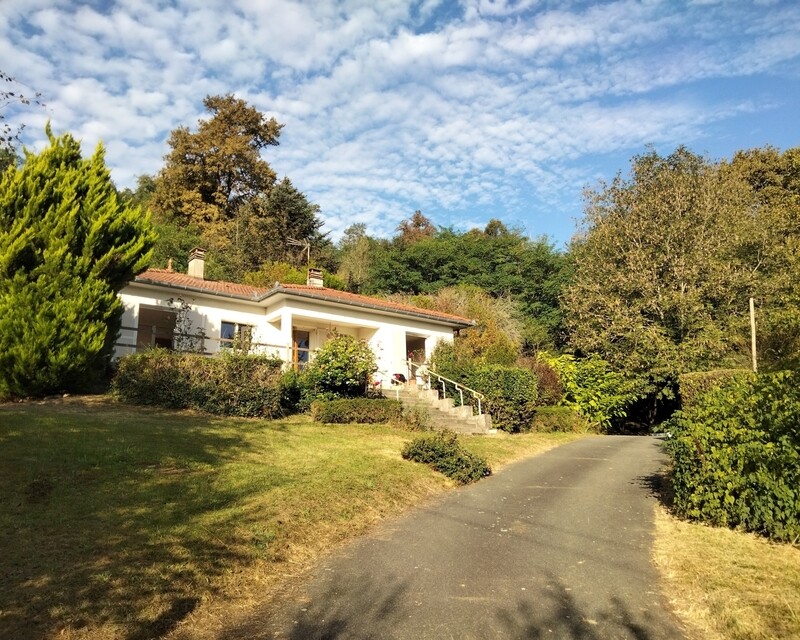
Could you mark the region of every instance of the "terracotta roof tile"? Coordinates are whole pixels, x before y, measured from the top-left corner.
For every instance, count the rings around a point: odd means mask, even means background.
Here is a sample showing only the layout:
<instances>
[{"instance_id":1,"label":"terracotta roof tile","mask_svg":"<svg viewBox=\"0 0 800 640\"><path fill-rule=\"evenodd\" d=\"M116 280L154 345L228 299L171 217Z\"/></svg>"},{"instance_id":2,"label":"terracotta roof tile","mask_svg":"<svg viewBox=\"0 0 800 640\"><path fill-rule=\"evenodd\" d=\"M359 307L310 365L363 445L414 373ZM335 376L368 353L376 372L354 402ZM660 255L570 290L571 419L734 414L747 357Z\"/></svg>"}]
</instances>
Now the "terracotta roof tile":
<instances>
[{"instance_id":1,"label":"terracotta roof tile","mask_svg":"<svg viewBox=\"0 0 800 640\"><path fill-rule=\"evenodd\" d=\"M256 299L260 298L267 293L270 289L222 281L207 280L164 269L149 269L136 277L135 282L150 283L185 288L212 293L216 293Z\"/></svg>"},{"instance_id":2,"label":"terracotta roof tile","mask_svg":"<svg viewBox=\"0 0 800 640\"><path fill-rule=\"evenodd\" d=\"M306 285L282 284L280 289L287 290L294 290L338 302L351 303L394 311L413 313L455 322L461 324L474 324L471 320L460 316L405 304L383 299L366 296L343 291Z\"/></svg>"},{"instance_id":3,"label":"terracotta roof tile","mask_svg":"<svg viewBox=\"0 0 800 640\"><path fill-rule=\"evenodd\" d=\"M282 284L271 289L221 281L207 280L164 269L149 269L136 277L135 282L189 289L194 291L233 296L258 301L275 294L281 293L290 294L294 293L307 297L399 313L415 315L466 326L474 324L470 319L459 316L391 301L333 289L308 285Z\"/></svg>"}]
</instances>

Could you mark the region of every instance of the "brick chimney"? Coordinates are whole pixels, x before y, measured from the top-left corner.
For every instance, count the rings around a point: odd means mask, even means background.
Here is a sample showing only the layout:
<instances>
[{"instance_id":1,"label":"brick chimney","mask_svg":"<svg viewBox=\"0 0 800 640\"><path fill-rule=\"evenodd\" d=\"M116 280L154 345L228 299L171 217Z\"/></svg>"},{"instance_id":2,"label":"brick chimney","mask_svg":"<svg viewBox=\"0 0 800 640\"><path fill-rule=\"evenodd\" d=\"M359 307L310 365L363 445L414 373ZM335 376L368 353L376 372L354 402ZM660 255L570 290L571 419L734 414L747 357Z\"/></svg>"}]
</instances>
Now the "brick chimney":
<instances>
[{"instance_id":1,"label":"brick chimney","mask_svg":"<svg viewBox=\"0 0 800 640\"><path fill-rule=\"evenodd\" d=\"M199 248L194 248L190 254L188 266L188 275L194 277L201 279L204 279L204 265L205 249Z\"/></svg>"},{"instance_id":2,"label":"brick chimney","mask_svg":"<svg viewBox=\"0 0 800 640\"><path fill-rule=\"evenodd\" d=\"M307 278L307 285L309 286L322 288L324 286L323 281L323 274L322 270L313 268L309 268Z\"/></svg>"}]
</instances>

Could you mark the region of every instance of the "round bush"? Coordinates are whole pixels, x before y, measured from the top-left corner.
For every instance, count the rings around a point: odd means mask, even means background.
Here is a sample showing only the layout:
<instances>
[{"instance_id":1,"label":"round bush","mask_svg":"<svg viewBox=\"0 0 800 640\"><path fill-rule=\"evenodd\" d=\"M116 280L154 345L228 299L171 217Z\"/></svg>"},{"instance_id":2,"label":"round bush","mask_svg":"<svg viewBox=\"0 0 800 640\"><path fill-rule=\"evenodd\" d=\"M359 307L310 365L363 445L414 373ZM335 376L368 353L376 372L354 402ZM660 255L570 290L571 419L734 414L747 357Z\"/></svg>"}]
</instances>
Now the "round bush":
<instances>
[{"instance_id":1,"label":"round bush","mask_svg":"<svg viewBox=\"0 0 800 640\"><path fill-rule=\"evenodd\" d=\"M427 464L460 484L468 484L491 474L491 470L485 459L464 449L459 443L456 434L452 432L437 432L423 435L406 444L401 453L403 458Z\"/></svg>"}]
</instances>

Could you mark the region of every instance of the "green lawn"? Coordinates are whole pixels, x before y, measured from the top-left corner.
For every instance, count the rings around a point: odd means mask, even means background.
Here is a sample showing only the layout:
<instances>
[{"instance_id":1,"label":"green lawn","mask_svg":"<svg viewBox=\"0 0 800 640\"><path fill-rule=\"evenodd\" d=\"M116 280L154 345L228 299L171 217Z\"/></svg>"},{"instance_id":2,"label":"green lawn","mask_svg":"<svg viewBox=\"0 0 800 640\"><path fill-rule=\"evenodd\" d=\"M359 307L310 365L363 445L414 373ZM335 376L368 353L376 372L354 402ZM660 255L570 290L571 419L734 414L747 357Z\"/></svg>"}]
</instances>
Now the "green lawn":
<instances>
[{"instance_id":1,"label":"green lawn","mask_svg":"<svg viewBox=\"0 0 800 640\"><path fill-rule=\"evenodd\" d=\"M362 533L376 522L453 485L423 465L403 461L399 450L415 433L386 426L320 426L300 417L275 421L230 419L120 405L103 398L74 399L0 406L0 637L119 638L134 640L156 637L180 627L190 637L213 636L234 616L244 616L287 578L300 573L318 555L346 538ZM467 447L486 456L495 469L506 462L566 442L578 435L531 435L463 439Z\"/></svg>"}]
</instances>

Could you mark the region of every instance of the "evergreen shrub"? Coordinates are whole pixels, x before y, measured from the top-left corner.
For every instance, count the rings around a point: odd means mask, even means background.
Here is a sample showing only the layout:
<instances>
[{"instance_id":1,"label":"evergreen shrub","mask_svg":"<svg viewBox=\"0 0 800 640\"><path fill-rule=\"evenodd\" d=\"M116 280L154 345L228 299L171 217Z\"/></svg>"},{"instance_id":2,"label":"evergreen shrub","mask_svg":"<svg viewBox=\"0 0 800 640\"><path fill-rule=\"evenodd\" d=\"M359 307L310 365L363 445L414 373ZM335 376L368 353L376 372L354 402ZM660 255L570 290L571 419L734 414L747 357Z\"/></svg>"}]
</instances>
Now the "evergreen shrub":
<instances>
[{"instance_id":1,"label":"evergreen shrub","mask_svg":"<svg viewBox=\"0 0 800 640\"><path fill-rule=\"evenodd\" d=\"M113 384L114 394L125 402L174 408L189 408L220 415L273 418L283 414L283 389L281 371L282 361L268 357L225 353L220 357L210 358L195 354L170 352L162 349L153 349L121 358Z\"/></svg>"},{"instance_id":2,"label":"evergreen shrub","mask_svg":"<svg viewBox=\"0 0 800 640\"><path fill-rule=\"evenodd\" d=\"M437 471L452 479L459 484L468 484L476 481L491 474L491 470L485 459L464 449L459 443L456 434L452 432L436 432L422 435L407 443L400 454L405 459L427 464Z\"/></svg>"},{"instance_id":3,"label":"evergreen shrub","mask_svg":"<svg viewBox=\"0 0 800 640\"><path fill-rule=\"evenodd\" d=\"M796 541L800 538L800 376L795 372L782 372L750 378L737 377L723 387L709 391L687 410L677 413L666 425L668 450L673 460L672 478L676 511L683 516L715 525L733 527L763 534L777 540Z\"/></svg>"},{"instance_id":4,"label":"evergreen shrub","mask_svg":"<svg viewBox=\"0 0 800 640\"><path fill-rule=\"evenodd\" d=\"M88 159L82 158L80 143L68 134L55 138L48 124L46 132L50 144L40 153L27 153L23 164L0 173L0 397L39 396L66 391L87 391L104 381L123 311L117 292L148 264L155 239L148 216L137 207L128 207L120 200L105 164L102 146Z\"/></svg>"},{"instance_id":5,"label":"evergreen shrub","mask_svg":"<svg viewBox=\"0 0 800 640\"><path fill-rule=\"evenodd\" d=\"M314 401L311 405L311 416L314 421L324 423L357 423L370 424L396 422L402 419L402 405L399 401L382 398L347 398L324 401Z\"/></svg>"},{"instance_id":6,"label":"evergreen shrub","mask_svg":"<svg viewBox=\"0 0 800 640\"><path fill-rule=\"evenodd\" d=\"M470 374L466 384L486 396L484 409L492 416L493 423L497 428L513 433L528 430L535 414L538 395L538 387L536 375L528 369L498 365L479 366Z\"/></svg>"},{"instance_id":7,"label":"evergreen shrub","mask_svg":"<svg viewBox=\"0 0 800 640\"><path fill-rule=\"evenodd\" d=\"M281 396L280 400L282 412L287 415L301 411L303 392L302 376L292 368L282 373L279 380L279 385Z\"/></svg>"}]
</instances>

